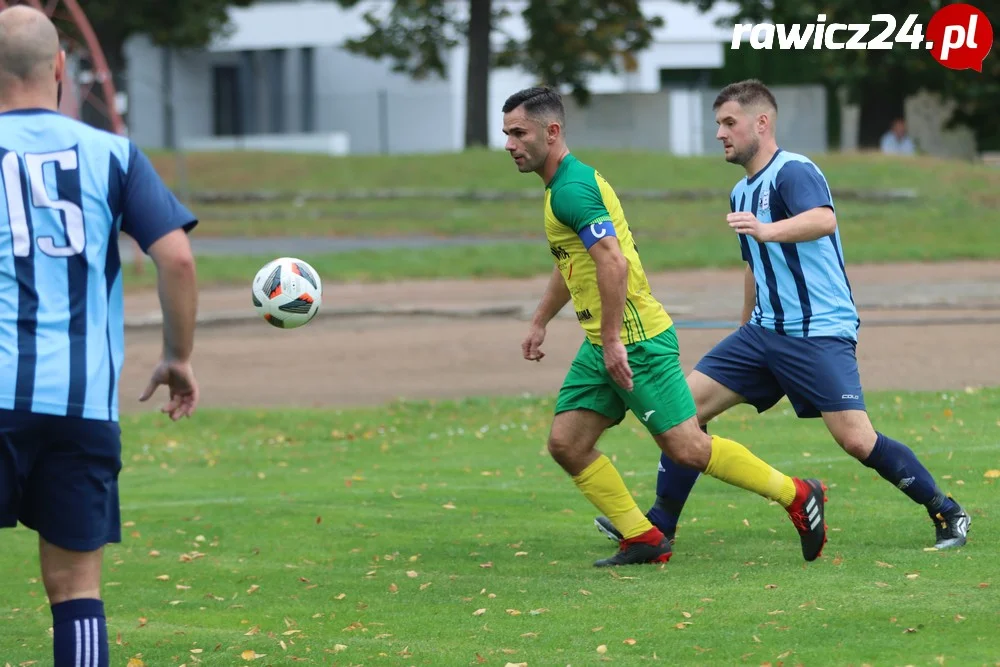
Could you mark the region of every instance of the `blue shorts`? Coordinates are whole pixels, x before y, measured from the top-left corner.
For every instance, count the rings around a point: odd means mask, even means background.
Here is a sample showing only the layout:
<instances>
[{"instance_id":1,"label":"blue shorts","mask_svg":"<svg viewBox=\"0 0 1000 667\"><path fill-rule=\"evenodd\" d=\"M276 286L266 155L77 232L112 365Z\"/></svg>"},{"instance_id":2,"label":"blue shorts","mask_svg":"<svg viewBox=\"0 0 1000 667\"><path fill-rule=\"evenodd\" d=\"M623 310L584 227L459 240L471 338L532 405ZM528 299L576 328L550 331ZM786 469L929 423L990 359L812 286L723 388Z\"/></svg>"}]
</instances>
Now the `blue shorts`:
<instances>
[{"instance_id":1,"label":"blue shorts","mask_svg":"<svg viewBox=\"0 0 1000 667\"><path fill-rule=\"evenodd\" d=\"M847 410L866 410L856 358L856 342L848 338L832 337L796 337L781 335L754 324L742 326L719 343L697 363L695 369L740 395L760 412L767 410L787 395L799 418L821 417L820 413Z\"/></svg>"},{"instance_id":2,"label":"blue shorts","mask_svg":"<svg viewBox=\"0 0 1000 667\"><path fill-rule=\"evenodd\" d=\"M118 422L45 415L22 411L0 410L0 528L15 527L19 521L50 543L71 551L90 551L121 540L118 476L122 467L120 429Z\"/></svg>"}]
</instances>

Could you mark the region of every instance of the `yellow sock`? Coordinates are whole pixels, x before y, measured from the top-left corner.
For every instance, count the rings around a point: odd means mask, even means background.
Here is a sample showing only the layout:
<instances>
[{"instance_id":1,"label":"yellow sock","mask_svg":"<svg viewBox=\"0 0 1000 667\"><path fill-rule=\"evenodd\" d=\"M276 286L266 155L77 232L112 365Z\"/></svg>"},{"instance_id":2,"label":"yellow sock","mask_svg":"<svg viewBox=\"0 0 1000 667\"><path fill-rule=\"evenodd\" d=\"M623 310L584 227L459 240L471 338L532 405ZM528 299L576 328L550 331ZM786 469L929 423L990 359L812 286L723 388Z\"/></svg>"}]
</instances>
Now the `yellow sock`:
<instances>
[{"instance_id":1,"label":"yellow sock","mask_svg":"<svg viewBox=\"0 0 1000 667\"><path fill-rule=\"evenodd\" d=\"M651 529L652 525L638 507L619 474L607 456L602 454L599 458L582 471L579 475L572 477L573 481L588 500L604 514L621 533L625 539L636 537Z\"/></svg>"},{"instance_id":2,"label":"yellow sock","mask_svg":"<svg viewBox=\"0 0 1000 667\"><path fill-rule=\"evenodd\" d=\"M786 508L793 502L796 492L793 480L754 455L744 446L737 442L713 435L711 456L705 473L720 480L777 501Z\"/></svg>"}]
</instances>

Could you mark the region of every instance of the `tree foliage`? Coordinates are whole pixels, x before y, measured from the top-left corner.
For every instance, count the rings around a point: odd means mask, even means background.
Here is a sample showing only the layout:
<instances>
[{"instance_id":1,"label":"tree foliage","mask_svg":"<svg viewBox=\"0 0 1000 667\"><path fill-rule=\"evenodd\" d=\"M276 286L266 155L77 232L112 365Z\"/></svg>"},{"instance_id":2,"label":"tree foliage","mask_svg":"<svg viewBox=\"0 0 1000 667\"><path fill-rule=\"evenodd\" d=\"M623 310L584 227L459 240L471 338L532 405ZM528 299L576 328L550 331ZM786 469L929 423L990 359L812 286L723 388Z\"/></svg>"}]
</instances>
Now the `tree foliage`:
<instances>
[{"instance_id":1,"label":"tree foliage","mask_svg":"<svg viewBox=\"0 0 1000 667\"><path fill-rule=\"evenodd\" d=\"M854 0L736 0L738 8L735 14L722 17L718 23L731 28L735 23L814 24L820 14L825 14L825 23L872 23L865 41L870 41L887 27L886 22L872 21L872 14L891 14L896 20L895 28L888 38L893 48L856 50L809 49L781 53L796 60L799 66L814 71L818 80L835 88L844 88L851 102L861 105L859 144L866 147L877 146L879 137L887 130L892 117L902 115L905 98L921 91L935 92L958 103L948 125L966 124L973 130L981 147L1000 144L995 125L990 118L1000 106L1000 59L993 53L983 64L983 72L951 70L937 63L926 49L922 38L918 45L904 40L895 41L909 16L916 15L913 26L923 31L942 2L934 0L880 0L875 10L871 4L860 5ZM706 11L713 8L719 0L681 0ZM845 41L853 33L843 32L838 41ZM751 48L747 43L741 49Z\"/></svg>"},{"instance_id":2,"label":"tree foliage","mask_svg":"<svg viewBox=\"0 0 1000 667\"><path fill-rule=\"evenodd\" d=\"M186 48L197 48L206 46L214 37L225 33L228 22L228 8L233 7L245 7L251 5L254 0L174 0L167 2L160 0L78 0L81 7L86 14L113 70L124 66L123 47L128 38L136 34L148 34L156 45Z\"/></svg>"},{"instance_id":3,"label":"tree foliage","mask_svg":"<svg viewBox=\"0 0 1000 667\"><path fill-rule=\"evenodd\" d=\"M389 59L392 70L420 79L448 75L446 57L450 49L468 40L470 54L490 51L487 59L470 57L467 78L470 99L467 108L466 126L476 130L466 135L466 146L487 144L486 97L490 67L518 66L535 75L539 82L555 86L567 85L581 104L589 99L588 74L634 66L636 53L648 47L652 40L652 30L664 24L659 17L647 17L642 13L639 0L529 0L522 13L528 32L527 40L519 40L500 31L501 21L509 16L509 10L488 0L466 0L465 12L459 11L461 3L445 0L394 0L387 13L369 11L363 16L370 32L365 36L347 41L345 47L351 52L378 60ZM344 7L355 7L361 0L336 0ZM502 48L492 50L491 43L495 34L503 43ZM488 24L476 21L476 16L489 16Z\"/></svg>"}]
</instances>

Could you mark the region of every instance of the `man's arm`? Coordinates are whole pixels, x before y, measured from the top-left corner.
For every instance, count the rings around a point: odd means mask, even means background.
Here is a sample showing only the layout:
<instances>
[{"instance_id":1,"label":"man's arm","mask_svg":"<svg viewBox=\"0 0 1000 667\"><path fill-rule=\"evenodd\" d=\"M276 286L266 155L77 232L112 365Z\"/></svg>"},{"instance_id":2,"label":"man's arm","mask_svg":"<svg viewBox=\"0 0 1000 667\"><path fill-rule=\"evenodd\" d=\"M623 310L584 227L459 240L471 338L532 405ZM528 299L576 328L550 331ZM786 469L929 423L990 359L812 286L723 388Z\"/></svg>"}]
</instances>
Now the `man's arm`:
<instances>
[{"instance_id":1,"label":"man's arm","mask_svg":"<svg viewBox=\"0 0 1000 667\"><path fill-rule=\"evenodd\" d=\"M545 291L535 311L531 321L532 326L543 328L557 315L571 298L568 288L559 269L555 266Z\"/></svg>"},{"instance_id":2,"label":"man's arm","mask_svg":"<svg viewBox=\"0 0 1000 667\"><path fill-rule=\"evenodd\" d=\"M164 342L163 359L168 362L187 362L191 356L198 293L195 278L195 262L186 233L198 223L196 217L179 202L163 183L147 158L134 144L130 144L130 154L121 194L122 230L134 238L144 252L150 255L157 267L159 295L163 312Z\"/></svg>"},{"instance_id":3,"label":"man's arm","mask_svg":"<svg viewBox=\"0 0 1000 667\"><path fill-rule=\"evenodd\" d=\"M803 212L790 218L765 225L763 234L765 242L790 243L809 242L828 236L836 230L837 222L834 211L826 206L821 206Z\"/></svg>"},{"instance_id":4,"label":"man's arm","mask_svg":"<svg viewBox=\"0 0 1000 667\"><path fill-rule=\"evenodd\" d=\"M184 363L190 360L193 350L198 298L195 263L189 240L184 230L178 229L166 234L151 245L148 252L156 266L159 298L163 315L163 361Z\"/></svg>"},{"instance_id":5,"label":"man's arm","mask_svg":"<svg viewBox=\"0 0 1000 667\"><path fill-rule=\"evenodd\" d=\"M756 286L754 276L748 264L745 271L744 301L741 324L745 324L749 322L756 305Z\"/></svg>"},{"instance_id":6,"label":"man's arm","mask_svg":"<svg viewBox=\"0 0 1000 667\"><path fill-rule=\"evenodd\" d=\"M788 214L789 218L766 225L765 242L794 243L814 241L834 233L837 223L832 197L825 179L817 167L809 163L798 161L789 161L780 168L775 181L775 189Z\"/></svg>"},{"instance_id":7,"label":"man's arm","mask_svg":"<svg viewBox=\"0 0 1000 667\"><path fill-rule=\"evenodd\" d=\"M613 341L620 341L621 329L623 321L627 287L628 264L621 251L617 237L605 237L590 247L589 252L596 265L597 281L601 302L601 341L606 345Z\"/></svg>"}]
</instances>

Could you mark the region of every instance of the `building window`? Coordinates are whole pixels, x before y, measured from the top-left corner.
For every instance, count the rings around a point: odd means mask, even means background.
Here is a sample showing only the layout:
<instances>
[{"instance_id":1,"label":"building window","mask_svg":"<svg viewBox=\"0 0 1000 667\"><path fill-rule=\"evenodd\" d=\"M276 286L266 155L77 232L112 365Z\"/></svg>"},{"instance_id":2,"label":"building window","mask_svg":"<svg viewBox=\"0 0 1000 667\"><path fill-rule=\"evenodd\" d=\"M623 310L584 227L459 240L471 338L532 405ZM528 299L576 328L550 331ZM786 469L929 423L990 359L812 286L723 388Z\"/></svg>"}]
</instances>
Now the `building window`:
<instances>
[{"instance_id":1,"label":"building window","mask_svg":"<svg viewBox=\"0 0 1000 667\"><path fill-rule=\"evenodd\" d=\"M710 71L705 69L660 69L660 89L685 89L704 88L709 87L711 79Z\"/></svg>"},{"instance_id":2,"label":"building window","mask_svg":"<svg viewBox=\"0 0 1000 667\"><path fill-rule=\"evenodd\" d=\"M229 65L213 67L213 104L214 136L237 136L244 134L243 112L239 76L239 67Z\"/></svg>"}]
</instances>

